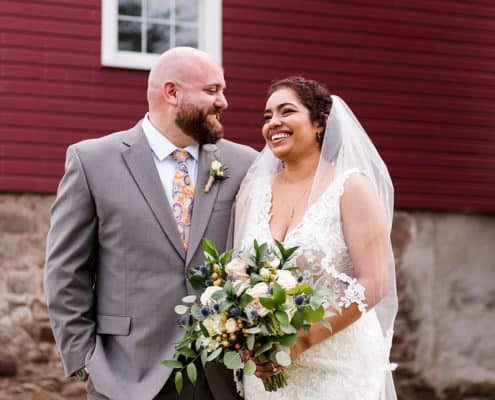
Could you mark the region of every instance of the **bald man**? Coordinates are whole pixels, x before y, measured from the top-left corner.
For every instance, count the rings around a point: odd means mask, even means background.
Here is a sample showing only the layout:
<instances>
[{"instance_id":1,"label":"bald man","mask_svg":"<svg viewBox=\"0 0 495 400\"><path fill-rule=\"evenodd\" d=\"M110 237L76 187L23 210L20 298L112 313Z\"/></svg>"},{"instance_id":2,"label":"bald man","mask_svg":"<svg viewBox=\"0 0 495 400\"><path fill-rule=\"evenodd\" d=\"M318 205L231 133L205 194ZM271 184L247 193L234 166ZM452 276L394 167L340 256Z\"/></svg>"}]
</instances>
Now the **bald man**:
<instances>
[{"instance_id":1,"label":"bald man","mask_svg":"<svg viewBox=\"0 0 495 400\"><path fill-rule=\"evenodd\" d=\"M51 227L48 235L45 274L45 287L48 307L54 334L66 375L88 381L88 399L136 400L177 399L171 370L161 365L160 360L172 358L174 343L182 337L185 321L174 314L174 307L184 296L194 293L186 280L187 270L203 262L201 243L203 236L215 241L222 252L226 247L232 204L242 179L257 153L250 148L224 140L220 116L227 107L223 70L206 54L193 48L175 48L163 53L150 72L147 91L148 113L132 129L68 146L66 166L51 213ZM205 370L198 365L197 386L185 385L181 399L234 399L236 395L232 373L215 364L208 364ZM184 153L188 184L193 184L192 215L186 237L183 222L173 211L174 179L179 162L175 157L176 149ZM208 193L204 190L214 159L228 167L228 179L215 181Z\"/></svg>"}]
</instances>

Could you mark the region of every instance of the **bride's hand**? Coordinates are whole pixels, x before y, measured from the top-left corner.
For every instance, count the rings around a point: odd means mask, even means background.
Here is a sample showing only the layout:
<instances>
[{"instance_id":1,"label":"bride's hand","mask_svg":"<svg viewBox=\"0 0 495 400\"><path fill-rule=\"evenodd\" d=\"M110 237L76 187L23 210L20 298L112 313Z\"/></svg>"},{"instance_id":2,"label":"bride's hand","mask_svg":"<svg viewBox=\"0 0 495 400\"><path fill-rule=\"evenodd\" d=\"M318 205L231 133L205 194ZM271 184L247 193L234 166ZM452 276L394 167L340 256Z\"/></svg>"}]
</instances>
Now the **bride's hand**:
<instances>
[{"instance_id":1,"label":"bride's hand","mask_svg":"<svg viewBox=\"0 0 495 400\"><path fill-rule=\"evenodd\" d=\"M291 346L290 352L291 362L294 363L294 362L298 357L298 356L309 348L309 333L303 330L300 330L298 334L298 339L296 343L292 348Z\"/></svg>"},{"instance_id":2,"label":"bride's hand","mask_svg":"<svg viewBox=\"0 0 495 400\"><path fill-rule=\"evenodd\" d=\"M276 363L270 361L262 362L255 357L253 353L251 353L244 351L240 353L244 362L250 359L254 361L256 365L256 369L255 376L261 379L269 377L275 375L280 372L283 368L282 366Z\"/></svg>"}]
</instances>

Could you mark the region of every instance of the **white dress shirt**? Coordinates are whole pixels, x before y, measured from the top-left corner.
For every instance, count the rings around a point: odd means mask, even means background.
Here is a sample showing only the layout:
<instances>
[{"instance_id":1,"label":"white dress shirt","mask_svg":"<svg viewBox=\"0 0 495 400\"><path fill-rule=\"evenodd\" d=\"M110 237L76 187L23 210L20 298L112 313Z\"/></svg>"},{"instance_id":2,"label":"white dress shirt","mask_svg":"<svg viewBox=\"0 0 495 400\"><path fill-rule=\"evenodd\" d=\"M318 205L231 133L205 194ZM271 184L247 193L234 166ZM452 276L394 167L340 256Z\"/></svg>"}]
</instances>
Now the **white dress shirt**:
<instances>
[{"instance_id":1,"label":"white dress shirt","mask_svg":"<svg viewBox=\"0 0 495 400\"><path fill-rule=\"evenodd\" d=\"M170 204L172 204L173 179L177 163L171 156L174 151L178 148L166 138L166 136L158 131L152 124L146 114L143 120L142 126L146 137L150 146L153 155L153 159L161 180L164 189ZM199 145L195 145L185 147L190 156L187 161L188 171L194 185L196 185L199 155Z\"/></svg>"}]
</instances>

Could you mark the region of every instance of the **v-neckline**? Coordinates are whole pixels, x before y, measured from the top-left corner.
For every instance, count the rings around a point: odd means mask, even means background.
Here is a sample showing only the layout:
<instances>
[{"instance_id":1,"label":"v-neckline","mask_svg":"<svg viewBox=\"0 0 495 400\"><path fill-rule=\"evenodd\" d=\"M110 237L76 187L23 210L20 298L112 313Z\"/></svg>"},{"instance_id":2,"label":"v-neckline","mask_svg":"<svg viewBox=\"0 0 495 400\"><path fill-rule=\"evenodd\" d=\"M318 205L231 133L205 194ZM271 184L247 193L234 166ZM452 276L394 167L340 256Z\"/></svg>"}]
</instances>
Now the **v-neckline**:
<instances>
[{"instance_id":1,"label":"v-neckline","mask_svg":"<svg viewBox=\"0 0 495 400\"><path fill-rule=\"evenodd\" d=\"M311 210L318 204L338 179L340 177L336 177L325 189L314 203L309 206L305 211L299 222L295 224L293 228L287 230L284 237L280 242L285 244L289 236L300 227ZM267 209L268 218L266 222L269 236L272 241L279 240L274 238L271 228L270 223L271 218L272 218L273 194L272 182L269 181L268 184L268 211Z\"/></svg>"}]
</instances>

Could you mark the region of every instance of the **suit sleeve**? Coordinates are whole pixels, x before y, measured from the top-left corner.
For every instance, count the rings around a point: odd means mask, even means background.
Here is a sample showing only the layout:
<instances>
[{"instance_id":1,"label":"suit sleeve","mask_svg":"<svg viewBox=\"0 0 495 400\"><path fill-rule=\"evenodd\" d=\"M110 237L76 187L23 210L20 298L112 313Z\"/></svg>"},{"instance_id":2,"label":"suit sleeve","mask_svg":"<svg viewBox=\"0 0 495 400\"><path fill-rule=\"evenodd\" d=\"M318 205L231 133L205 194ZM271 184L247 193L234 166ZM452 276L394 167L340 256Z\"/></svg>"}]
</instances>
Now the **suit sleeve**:
<instances>
[{"instance_id":1,"label":"suit sleeve","mask_svg":"<svg viewBox=\"0 0 495 400\"><path fill-rule=\"evenodd\" d=\"M95 338L94 301L94 270L93 266L97 250L97 218L95 206L82 165L75 147L68 148L64 175L59 185L56 199L51 210L51 226L48 234L46 250L46 260L44 280L48 310L57 346L61 356L66 375L70 376L77 370L85 365L86 356L94 348Z\"/></svg>"}]
</instances>

